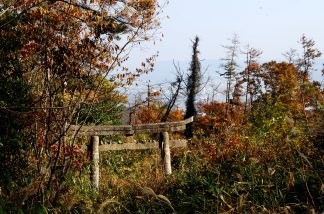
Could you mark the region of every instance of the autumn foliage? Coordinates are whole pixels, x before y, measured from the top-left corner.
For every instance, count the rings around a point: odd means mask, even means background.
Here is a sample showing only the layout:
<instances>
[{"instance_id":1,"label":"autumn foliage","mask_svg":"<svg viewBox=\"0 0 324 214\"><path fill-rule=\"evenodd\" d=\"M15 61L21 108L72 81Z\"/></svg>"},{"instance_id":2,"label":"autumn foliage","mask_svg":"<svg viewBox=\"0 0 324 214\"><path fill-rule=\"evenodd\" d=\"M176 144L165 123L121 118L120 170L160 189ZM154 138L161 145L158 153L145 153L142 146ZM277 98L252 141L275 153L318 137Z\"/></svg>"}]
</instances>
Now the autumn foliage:
<instances>
[{"instance_id":1,"label":"autumn foliage","mask_svg":"<svg viewBox=\"0 0 324 214\"><path fill-rule=\"evenodd\" d=\"M1 191L11 199L6 202L13 203L13 212L17 212L24 207L28 210L36 204L43 204L53 208L58 201L57 197L64 191L65 177L82 168L81 158L87 156L79 151L80 142L68 134L69 124L115 124L119 122L120 114L127 99L116 91L117 87L123 84L129 84L138 76L149 71L154 64L154 56L144 60L143 67L132 72L122 64L128 60L129 48L135 46L144 41L149 40L154 36L153 32L159 25L158 15L160 6L155 0L127 1L113 0L74 1L60 0L48 1L25 0L21 1L1 1L0 6L0 44L1 56L8 57L0 63L1 73L0 77L1 87L1 92L10 96L2 96L0 101L1 119L10 119L13 123L1 126L1 160L7 165L2 165L3 173L7 175L1 182ZM15 198L25 186L29 186L23 197ZM20 99L14 100L10 91L16 91L20 93L14 96ZM11 165L21 170L9 170ZM20 123L21 118L27 123ZM14 159L18 162L9 161Z\"/></svg>"},{"instance_id":2,"label":"autumn foliage","mask_svg":"<svg viewBox=\"0 0 324 214\"><path fill-rule=\"evenodd\" d=\"M140 68L131 71L125 64L135 46L155 38L159 23L160 6L157 0L92 0L88 1L52 0L46 1L32 0L10 1L0 2L0 170L2 174L0 181L0 213L45 213L49 210L55 213L94 213L106 209L112 212L135 212L166 213L176 210L182 213L200 212L207 213L252 213L289 212L304 213L323 212L323 127L324 90L320 81L313 81L311 75L316 61L321 55L313 40L303 35L300 40L302 52L297 56L287 54L287 61L258 62L261 51L248 47L243 53L247 59L242 67L238 66L239 42L235 35L229 46L225 46L226 54L219 77L226 81L225 100L199 101L201 74L197 47L199 39L194 42L192 62L186 84L188 90L183 90L183 76L177 77L169 103L161 98L161 91L148 91L146 100L135 101L134 105L127 108L128 98L118 89L130 84L141 75L153 70L155 55L143 60ZM108 181L99 193L92 190L89 180L89 157L86 146L88 139L79 137L69 131L71 125L101 124L110 125L121 124L124 114L129 114L129 124L140 124L178 121L190 116L195 115L195 125L191 126L187 151L175 150L173 162L175 174L167 178L163 177L157 156L147 151L147 158L129 156L125 158L117 153L102 162L110 168ZM169 197L150 192L152 198L140 196L140 192L136 190L138 185L150 185ZM120 182L118 176L124 178L131 172L136 172L131 167L138 169L136 180ZM177 96L186 96L188 109L187 114L177 102ZM126 183L128 188L123 193L120 185ZM164 203L151 203L162 198ZM117 136L114 140L120 141L123 136Z\"/></svg>"},{"instance_id":3,"label":"autumn foliage","mask_svg":"<svg viewBox=\"0 0 324 214\"><path fill-rule=\"evenodd\" d=\"M157 104L153 104L150 108L144 107L139 108L139 110L135 113L136 117L135 124L139 124L160 123L163 116L166 111L166 106L164 105L160 106ZM173 122L180 121L184 119L184 110L180 109L175 109L170 112L167 122Z\"/></svg>"}]
</instances>

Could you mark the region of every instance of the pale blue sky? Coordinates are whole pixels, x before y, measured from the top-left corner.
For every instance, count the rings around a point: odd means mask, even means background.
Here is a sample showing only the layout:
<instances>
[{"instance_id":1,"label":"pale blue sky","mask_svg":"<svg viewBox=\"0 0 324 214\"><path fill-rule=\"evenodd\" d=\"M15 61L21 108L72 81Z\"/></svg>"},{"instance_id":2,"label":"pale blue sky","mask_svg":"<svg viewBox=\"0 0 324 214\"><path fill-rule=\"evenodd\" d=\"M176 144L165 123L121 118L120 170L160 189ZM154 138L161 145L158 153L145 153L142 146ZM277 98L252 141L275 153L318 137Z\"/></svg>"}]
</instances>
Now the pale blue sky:
<instances>
[{"instance_id":1,"label":"pale blue sky","mask_svg":"<svg viewBox=\"0 0 324 214\"><path fill-rule=\"evenodd\" d=\"M324 0L198 0L170 0L169 4L165 7L162 17L161 31L164 35L163 42L158 42L156 46L146 44L147 50L142 54L146 55L157 50L161 53L158 60L162 61L175 59L178 60L186 60L190 58L191 48L191 44L190 40L196 35L200 36L201 40L200 48L201 52L201 57L207 59L218 59L224 56L224 51L221 47L222 44L227 44L227 39L231 37L233 33L238 34L243 45L248 44L264 51L264 60L270 59L281 58L281 54L291 48L299 48L297 42L303 33L307 36L315 40L319 49L324 51L324 28L322 27L324 20ZM170 19L164 18L170 15Z\"/></svg>"},{"instance_id":2,"label":"pale blue sky","mask_svg":"<svg viewBox=\"0 0 324 214\"><path fill-rule=\"evenodd\" d=\"M219 70L219 63L216 62L225 56L223 45L227 45L234 32L239 36L242 46L248 44L263 51L261 62L272 60L284 60L282 54L292 48L301 51L298 41L303 33L309 38L315 39L316 47L322 52L324 52L324 27L322 26L324 22L324 0L170 0L169 4L165 7L164 12L161 17L161 31L164 35L162 42L158 42L154 45L149 43L145 45L145 49L134 50L131 55L131 66L139 65L141 60L159 50L159 55L157 62L156 71L149 75L148 79L154 82L162 82L166 79L172 78L171 72L173 71L172 60L185 62L189 62L191 57L191 41L197 34L200 38L200 58L204 59L210 63L209 71L213 74L215 70ZM324 61L324 56L323 54L318 64ZM143 82L147 81L147 77L143 77ZM321 78L318 71L317 77ZM171 19L166 19L167 15ZM183 70L187 70L186 66Z\"/></svg>"}]
</instances>

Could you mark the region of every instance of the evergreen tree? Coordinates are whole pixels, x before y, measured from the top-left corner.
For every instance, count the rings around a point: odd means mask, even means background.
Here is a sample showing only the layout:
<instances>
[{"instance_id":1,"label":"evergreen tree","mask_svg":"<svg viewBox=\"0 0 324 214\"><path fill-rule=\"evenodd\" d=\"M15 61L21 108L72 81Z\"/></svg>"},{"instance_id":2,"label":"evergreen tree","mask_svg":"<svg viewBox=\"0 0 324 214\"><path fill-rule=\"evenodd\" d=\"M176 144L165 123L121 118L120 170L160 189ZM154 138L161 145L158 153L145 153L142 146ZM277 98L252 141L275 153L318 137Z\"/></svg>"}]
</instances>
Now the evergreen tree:
<instances>
[{"instance_id":1,"label":"evergreen tree","mask_svg":"<svg viewBox=\"0 0 324 214\"><path fill-rule=\"evenodd\" d=\"M200 62L198 56L199 53L198 48L199 38L197 35L195 39L193 42L193 49L192 60L190 66L190 70L189 68L190 73L187 78L187 91L186 110L185 119L186 119L192 116L196 116L197 114L196 105L195 107L196 95L198 94L200 85L201 77ZM186 126L185 134L187 138L189 138L193 137L193 124L191 123Z\"/></svg>"}]
</instances>

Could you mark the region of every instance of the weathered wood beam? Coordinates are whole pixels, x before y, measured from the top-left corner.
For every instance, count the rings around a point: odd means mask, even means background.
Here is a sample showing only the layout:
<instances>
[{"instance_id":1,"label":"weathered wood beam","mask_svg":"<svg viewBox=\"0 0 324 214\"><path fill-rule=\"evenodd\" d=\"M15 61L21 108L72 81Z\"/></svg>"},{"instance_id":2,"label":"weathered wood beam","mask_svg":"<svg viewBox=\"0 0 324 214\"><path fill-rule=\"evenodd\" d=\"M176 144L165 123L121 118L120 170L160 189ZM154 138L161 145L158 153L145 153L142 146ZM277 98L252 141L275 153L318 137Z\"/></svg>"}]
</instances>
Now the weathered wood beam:
<instances>
[{"instance_id":1,"label":"weathered wood beam","mask_svg":"<svg viewBox=\"0 0 324 214\"><path fill-rule=\"evenodd\" d=\"M185 125L180 125L182 126L177 126L161 127L135 127L134 130L134 134L151 133L156 133L169 132L173 132L185 130Z\"/></svg>"},{"instance_id":2,"label":"weathered wood beam","mask_svg":"<svg viewBox=\"0 0 324 214\"><path fill-rule=\"evenodd\" d=\"M144 143L146 144L138 143L132 143L114 144L110 144L100 145L99 148L100 152L108 151L125 150L138 150L151 149L155 149L159 148L159 143L157 142L153 142L155 143ZM170 140L170 147L172 148L183 147L187 147L187 141L185 140Z\"/></svg>"},{"instance_id":3,"label":"weathered wood beam","mask_svg":"<svg viewBox=\"0 0 324 214\"><path fill-rule=\"evenodd\" d=\"M115 135L130 135L134 133L133 129L132 131L132 126L128 125L114 126L107 126L105 125L89 126L71 125L69 129L70 132L74 132L77 133L78 136L92 136Z\"/></svg>"},{"instance_id":4,"label":"weathered wood beam","mask_svg":"<svg viewBox=\"0 0 324 214\"><path fill-rule=\"evenodd\" d=\"M185 130L185 125L189 123L193 122L193 117L192 117L185 120L176 122L157 123L153 124L149 124L133 125L134 126L128 125L109 126L105 125L88 126L74 125L70 125L69 132L75 133L79 136L88 136L119 135L128 135L144 133L151 133L172 132Z\"/></svg>"}]
</instances>

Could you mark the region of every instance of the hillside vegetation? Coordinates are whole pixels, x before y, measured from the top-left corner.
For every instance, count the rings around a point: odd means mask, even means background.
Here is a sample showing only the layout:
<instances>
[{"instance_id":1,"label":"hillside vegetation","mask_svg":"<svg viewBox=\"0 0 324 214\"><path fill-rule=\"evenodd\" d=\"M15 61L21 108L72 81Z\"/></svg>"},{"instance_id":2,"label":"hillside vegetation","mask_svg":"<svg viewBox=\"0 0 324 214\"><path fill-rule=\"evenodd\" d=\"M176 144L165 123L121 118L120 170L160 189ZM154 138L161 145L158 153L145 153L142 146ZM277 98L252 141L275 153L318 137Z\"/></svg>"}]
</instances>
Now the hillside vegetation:
<instances>
[{"instance_id":1,"label":"hillside vegetation","mask_svg":"<svg viewBox=\"0 0 324 214\"><path fill-rule=\"evenodd\" d=\"M5 213L324 213L324 207L324 131L324 90L321 80L314 80L310 77L316 62L322 56L313 40L302 34L300 41L300 51L290 51L285 54L286 61L259 62L262 51L249 47L242 49L238 37L234 35L229 44L225 46L225 55L219 76L226 87L224 92L219 91L216 83L210 82L212 89L211 94L201 94L208 81L201 69L198 35L192 42L192 57L186 73L175 63L176 77L166 87L157 89L148 83L144 98L142 93L136 96L133 104L124 92L140 76L154 70L155 55L143 60L141 67L134 70L124 66L134 47L157 38L162 7L156 0L104 0L82 1L54 0L49 1L29 0L16 1L0 1L0 214ZM160 149L133 151L109 151L100 153L100 187L98 192L91 184L91 157L88 136L78 136L81 130L71 128L89 125L120 125L126 122L132 125L179 121L194 116L194 122L187 125L185 131L170 133L172 139L187 138L188 148L171 148L172 174L165 176ZM101 136L101 141L107 143L139 143L162 140L159 134L143 133L135 135L132 142L129 136ZM214 99L216 93L223 93L224 101ZM240 54L247 60L241 65L237 62Z\"/></svg>"}]
</instances>

